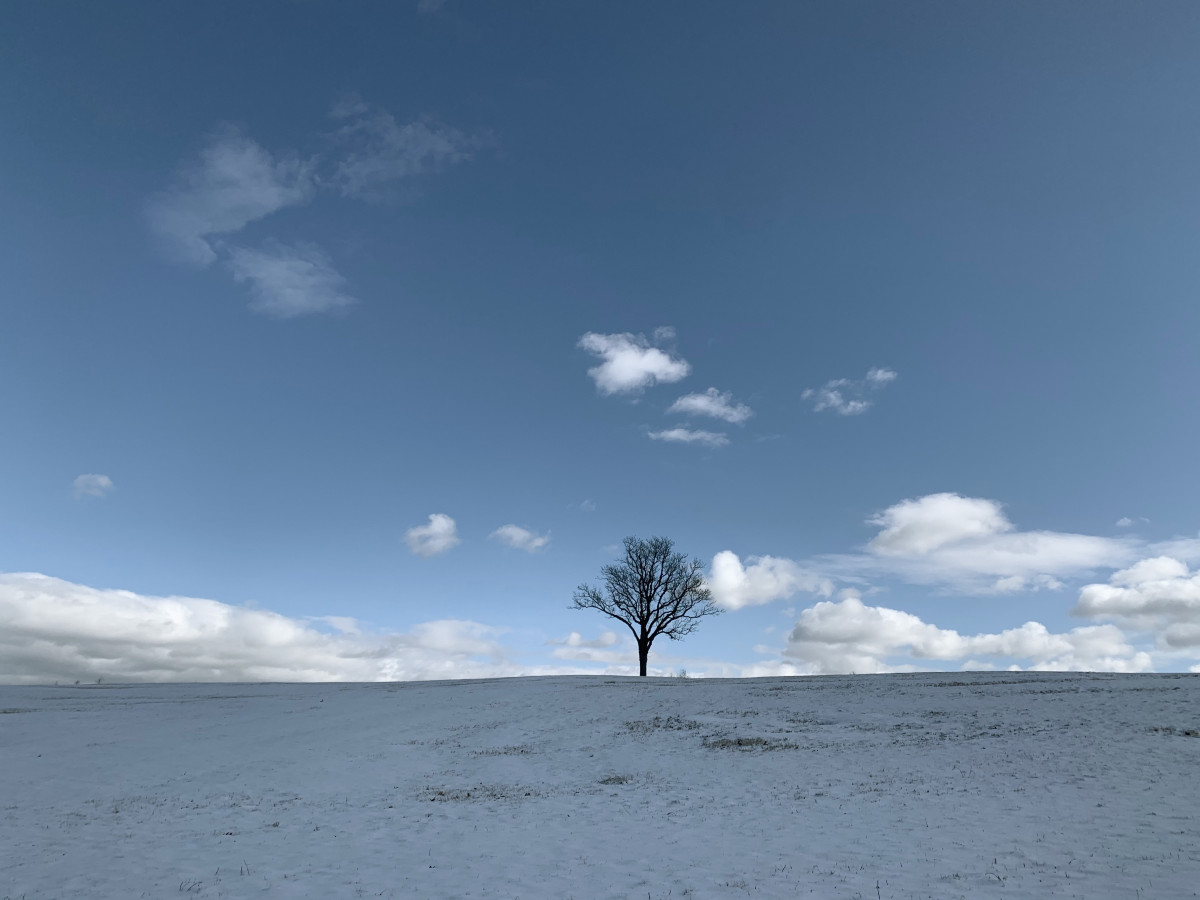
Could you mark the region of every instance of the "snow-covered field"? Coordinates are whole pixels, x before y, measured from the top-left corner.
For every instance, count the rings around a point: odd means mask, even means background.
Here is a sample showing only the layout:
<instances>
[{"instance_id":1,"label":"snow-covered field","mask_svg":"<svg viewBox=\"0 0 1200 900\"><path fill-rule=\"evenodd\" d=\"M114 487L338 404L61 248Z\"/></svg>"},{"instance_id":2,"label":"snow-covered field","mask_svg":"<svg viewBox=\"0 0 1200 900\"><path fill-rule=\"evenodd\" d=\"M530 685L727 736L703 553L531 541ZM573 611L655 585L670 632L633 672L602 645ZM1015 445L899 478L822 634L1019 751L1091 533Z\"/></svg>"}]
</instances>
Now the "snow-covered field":
<instances>
[{"instance_id":1,"label":"snow-covered field","mask_svg":"<svg viewBox=\"0 0 1200 900\"><path fill-rule=\"evenodd\" d=\"M351 685L103 685L0 688L0 898L483 898L1051 898L1171 898L1200 896L1200 675L1012 674L1003 672L713 681L584 677Z\"/></svg>"}]
</instances>

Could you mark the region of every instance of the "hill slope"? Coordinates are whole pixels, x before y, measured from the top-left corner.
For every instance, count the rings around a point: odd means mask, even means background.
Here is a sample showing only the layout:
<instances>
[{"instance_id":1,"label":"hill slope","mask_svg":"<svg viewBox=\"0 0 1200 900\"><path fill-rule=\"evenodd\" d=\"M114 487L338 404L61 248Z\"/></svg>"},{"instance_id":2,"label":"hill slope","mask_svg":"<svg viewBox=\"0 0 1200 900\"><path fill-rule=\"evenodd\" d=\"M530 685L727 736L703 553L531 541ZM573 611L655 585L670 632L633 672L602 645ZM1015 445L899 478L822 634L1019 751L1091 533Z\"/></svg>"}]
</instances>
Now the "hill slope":
<instances>
[{"instance_id":1,"label":"hill slope","mask_svg":"<svg viewBox=\"0 0 1200 900\"><path fill-rule=\"evenodd\" d=\"M440 683L284 685L136 685L0 689L0 871L0 898L523 898L951 898L1193 897L1200 888L1200 676L984 673L918 675L717 681L576 677Z\"/></svg>"}]
</instances>

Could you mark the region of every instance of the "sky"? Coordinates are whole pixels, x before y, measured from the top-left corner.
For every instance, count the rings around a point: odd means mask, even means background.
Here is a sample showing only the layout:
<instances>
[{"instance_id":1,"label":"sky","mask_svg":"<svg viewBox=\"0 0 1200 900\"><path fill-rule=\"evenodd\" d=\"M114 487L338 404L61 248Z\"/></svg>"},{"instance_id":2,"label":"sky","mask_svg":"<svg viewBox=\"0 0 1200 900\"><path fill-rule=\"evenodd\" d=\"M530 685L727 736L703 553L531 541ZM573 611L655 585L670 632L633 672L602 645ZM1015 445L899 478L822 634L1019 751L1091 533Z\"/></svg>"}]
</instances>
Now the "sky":
<instances>
[{"instance_id":1,"label":"sky","mask_svg":"<svg viewBox=\"0 0 1200 900\"><path fill-rule=\"evenodd\" d=\"M21 3L0 8L0 616L0 682L408 679L637 670L636 647L619 622L570 607L574 590L619 558L624 537L664 535L703 565L719 614L684 641L655 644L651 671L725 677L997 668L1200 672L1200 255L1200 7L1191 2L1125 3L463 2Z\"/></svg>"}]
</instances>

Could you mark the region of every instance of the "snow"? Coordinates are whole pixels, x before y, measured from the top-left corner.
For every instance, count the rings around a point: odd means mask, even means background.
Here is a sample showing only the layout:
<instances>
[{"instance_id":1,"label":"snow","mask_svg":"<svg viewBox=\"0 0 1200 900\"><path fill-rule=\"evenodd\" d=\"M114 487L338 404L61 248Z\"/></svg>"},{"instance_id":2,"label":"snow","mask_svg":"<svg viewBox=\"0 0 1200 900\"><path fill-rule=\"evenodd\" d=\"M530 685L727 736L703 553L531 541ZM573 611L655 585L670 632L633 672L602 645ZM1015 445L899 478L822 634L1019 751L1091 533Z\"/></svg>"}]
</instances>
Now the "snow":
<instances>
[{"instance_id":1,"label":"snow","mask_svg":"<svg viewBox=\"0 0 1200 900\"><path fill-rule=\"evenodd\" d=\"M565 677L381 684L113 685L0 687L0 898L557 898L1088 898L1176 898L1200 896L1200 676L1004 672L736 680Z\"/></svg>"}]
</instances>

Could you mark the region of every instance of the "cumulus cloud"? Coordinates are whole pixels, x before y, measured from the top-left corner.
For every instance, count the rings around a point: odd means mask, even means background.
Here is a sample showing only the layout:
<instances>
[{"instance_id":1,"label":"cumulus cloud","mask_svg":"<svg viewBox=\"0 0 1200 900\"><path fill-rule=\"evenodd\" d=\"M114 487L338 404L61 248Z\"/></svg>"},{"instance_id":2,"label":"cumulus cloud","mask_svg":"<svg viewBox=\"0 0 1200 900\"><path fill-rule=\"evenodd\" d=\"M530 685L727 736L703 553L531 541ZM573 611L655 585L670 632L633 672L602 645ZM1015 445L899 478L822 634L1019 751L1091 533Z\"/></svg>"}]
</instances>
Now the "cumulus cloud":
<instances>
[{"instance_id":1,"label":"cumulus cloud","mask_svg":"<svg viewBox=\"0 0 1200 900\"><path fill-rule=\"evenodd\" d=\"M401 124L389 113L354 99L337 104L330 114L344 123L334 137L342 151L329 182L344 196L370 200L386 200L392 187L399 181L430 173L470 158L479 141L451 127L431 120L417 120Z\"/></svg>"},{"instance_id":2,"label":"cumulus cloud","mask_svg":"<svg viewBox=\"0 0 1200 900\"><path fill-rule=\"evenodd\" d=\"M647 435L653 440L681 443L694 443L712 447L720 447L728 445L729 441L725 434L712 432L704 430L695 430L684 428L674 428L656 432L651 432Z\"/></svg>"},{"instance_id":3,"label":"cumulus cloud","mask_svg":"<svg viewBox=\"0 0 1200 900\"><path fill-rule=\"evenodd\" d=\"M991 499L964 497L951 493L939 493L899 502L867 520L882 529L867 545L867 554L831 557L828 562L833 569L898 575L915 584L939 584L974 593L1004 593L1062 587L1061 578L1124 564L1136 553L1136 544L1128 540L1048 531L1019 531L1004 514L1002 505Z\"/></svg>"},{"instance_id":4,"label":"cumulus cloud","mask_svg":"<svg viewBox=\"0 0 1200 900\"><path fill-rule=\"evenodd\" d=\"M919 660L962 661L982 659L1013 659L1025 663L1024 668L1044 670L1138 672L1152 668L1149 654L1135 651L1118 627L1111 625L1083 626L1064 633L1051 633L1040 623L1028 622L1016 629L967 636L929 624L912 614L898 610L866 605L854 597L838 601L823 601L803 611L788 639L784 655L803 664L809 674L874 673L913 670ZM907 657L908 661L895 661L897 657Z\"/></svg>"},{"instance_id":5,"label":"cumulus cloud","mask_svg":"<svg viewBox=\"0 0 1200 900\"><path fill-rule=\"evenodd\" d=\"M75 497L83 497L88 496L100 498L105 496L114 489L114 484L109 476L102 474L80 474L73 482Z\"/></svg>"},{"instance_id":6,"label":"cumulus cloud","mask_svg":"<svg viewBox=\"0 0 1200 900\"><path fill-rule=\"evenodd\" d=\"M406 633L363 635L352 620L326 617L341 633L327 634L308 623L262 609L251 609L200 598L148 596L121 590L99 590L41 574L0 574L0 683L47 683L55 681L210 682L275 681L367 681L478 677L580 671L545 667L524 667L510 661L499 639L504 630L472 621L442 620L419 624Z\"/></svg>"},{"instance_id":7,"label":"cumulus cloud","mask_svg":"<svg viewBox=\"0 0 1200 900\"><path fill-rule=\"evenodd\" d=\"M343 309L357 301L343 292L344 279L334 268L325 253L317 246L306 243L289 246L270 241L262 250L231 248L229 266L237 283L249 282L256 298L251 307L256 311L282 319Z\"/></svg>"},{"instance_id":8,"label":"cumulus cloud","mask_svg":"<svg viewBox=\"0 0 1200 900\"><path fill-rule=\"evenodd\" d=\"M753 415L753 410L745 404L733 402L732 392L720 392L714 387L710 387L703 393L694 393L681 396L668 408L667 412L695 416L706 416L716 418L734 424L742 424Z\"/></svg>"},{"instance_id":9,"label":"cumulus cloud","mask_svg":"<svg viewBox=\"0 0 1200 900\"><path fill-rule=\"evenodd\" d=\"M801 571L823 583L848 582L853 584L877 577L894 577L911 584L926 585L964 594L996 595L1061 589L1064 579L1129 564L1144 545L1131 538L1113 538L1047 531L1020 531L1005 515L1000 502L941 492L899 502L866 520L880 530L861 552L824 555L800 562L771 557L771 572ZM738 584L738 558L732 553L720 560L730 584ZM786 591L754 591L757 604L788 596ZM1200 542L1185 541L1172 543L1177 549L1200 548Z\"/></svg>"},{"instance_id":10,"label":"cumulus cloud","mask_svg":"<svg viewBox=\"0 0 1200 900\"><path fill-rule=\"evenodd\" d=\"M293 157L277 158L236 128L227 125L216 133L197 159L184 167L172 187L151 197L145 210L151 227L163 241L168 252L179 261L207 266L218 258L212 238L237 232L247 225L283 208L308 202L314 194L314 168L312 163Z\"/></svg>"},{"instance_id":11,"label":"cumulus cloud","mask_svg":"<svg viewBox=\"0 0 1200 900\"><path fill-rule=\"evenodd\" d=\"M898 377L896 372L885 368L871 368L863 379L857 380L842 378L829 381L819 388L806 389L802 394L802 399L812 400L814 412L830 410L840 415L855 415L863 413L872 405L871 394L889 384Z\"/></svg>"},{"instance_id":12,"label":"cumulus cloud","mask_svg":"<svg viewBox=\"0 0 1200 900\"><path fill-rule=\"evenodd\" d=\"M735 610L748 606L760 605L787 598L801 591L829 597L833 590L832 582L813 571L803 568L792 560L768 556L748 557L746 567L733 551L720 551L713 558L707 583L715 602L727 609Z\"/></svg>"},{"instance_id":13,"label":"cumulus cloud","mask_svg":"<svg viewBox=\"0 0 1200 900\"><path fill-rule=\"evenodd\" d=\"M1013 526L1005 517L999 504L990 500L964 497L951 493L940 493L900 502L869 518L868 523L884 528L868 545L873 551L886 555L924 555L950 544L967 539L988 537L1013 530Z\"/></svg>"},{"instance_id":14,"label":"cumulus cloud","mask_svg":"<svg viewBox=\"0 0 1200 900\"><path fill-rule=\"evenodd\" d=\"M547 545L550 539L549 533L538 535L529 530L513 524L505 524L488 535L490 539L494 539L510 547L532 553L539 551Z\"/></svg>"},{"instance_id":15,"label":"cumulus cloud","mask_svg":"<svg viewBox=\"0 0 1200 900\"><path fill-rule=\"evenodd\" d=\"M587 371L602 394L636 394L655 384L678 382L690 373L691 367L686 361L650 344L644 335L627 333L603 334L588 332L579 339L578 346L602 360L601 364ZM655 337L665 341L673 335L670 329L659 329Z\"/></svg>"},{"instance_id":16,"label":"cumulus cloud","mask_svg":"<svg viewBox=\"0 0 1200 900\"><path fill-rule=\"evenodd\" d=\"M457 533L456 522L452 517L440 513L430 514L428 524L407 529L405 540L412 552L420 556L429 557L443 553L458 545L461 541Z\"/></svg>"},{"instance_id":17,"label":"cumulus cloud","mask_svg":"<svg viewBox=\"0 0 1200 900\"><path fill-rule=\"evenodd\" d=\"M1157 633L1162 643L1173 649L1200 647L1200 571L1192 573L1184 562L1167 556L1160 556L1141 560L1129 567L1112 574L1107 584L1088 584L1081 589L1073 614L1095 619L1118 619L1132 627Z\"/></svg>"}]
</instances>

